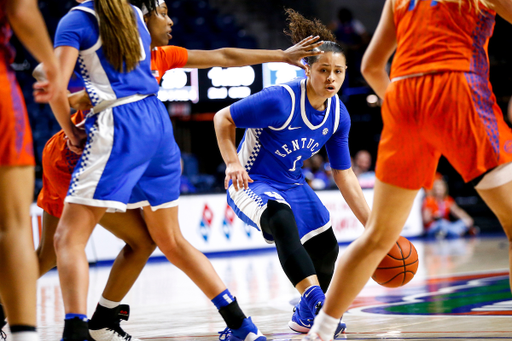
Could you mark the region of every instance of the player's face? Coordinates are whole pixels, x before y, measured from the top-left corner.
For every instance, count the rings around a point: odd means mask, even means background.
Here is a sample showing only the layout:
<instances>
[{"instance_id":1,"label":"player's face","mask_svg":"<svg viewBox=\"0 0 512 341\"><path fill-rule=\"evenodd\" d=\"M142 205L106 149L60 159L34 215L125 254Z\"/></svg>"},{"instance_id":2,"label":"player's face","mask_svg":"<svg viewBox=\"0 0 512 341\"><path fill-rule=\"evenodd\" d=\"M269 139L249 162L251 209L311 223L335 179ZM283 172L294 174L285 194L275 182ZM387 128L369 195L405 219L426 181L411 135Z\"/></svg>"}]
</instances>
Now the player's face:
<instances>
[{"instance_id":1,"label":"player's face","mask_svg":"<svg viewBox=\"0 0 512 341\"><path fill-rule=\"evenodd\" d=\"M317 95L322 97L329 98L335 95L341 87L345 78L346 70L346 61L344 55L340 53L326 52L324 54L320 55L317 61L310 66L307 67L306 75L308 76L311 86Z\"/></svg>"},{"instance_id":2,"label":"player's face","mask_svg":"<svg viewBox=\"0 0 512 341\"><path fill-rule=\"evenodd\" d=\"M171 33L172 29L173 23L168 14L168 9L165 3L160 6L156 8L158 9L154 12L153 12L148 16L146 16L147 20L147 26L151 36L152 42L152 47L163 46L168 45L169 40L172 39Z\"/></svg>"}]
</instances>

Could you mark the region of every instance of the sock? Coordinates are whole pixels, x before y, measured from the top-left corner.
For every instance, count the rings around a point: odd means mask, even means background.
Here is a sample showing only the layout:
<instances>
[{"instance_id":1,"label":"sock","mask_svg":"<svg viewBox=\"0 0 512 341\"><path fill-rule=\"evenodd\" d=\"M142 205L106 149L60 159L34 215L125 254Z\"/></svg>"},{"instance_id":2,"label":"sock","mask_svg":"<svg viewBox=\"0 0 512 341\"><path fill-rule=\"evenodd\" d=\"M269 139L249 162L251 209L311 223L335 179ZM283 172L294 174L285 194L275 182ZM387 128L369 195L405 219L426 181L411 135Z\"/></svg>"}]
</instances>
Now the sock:
<instances>
[{"instance_id":1,"label":"sock","mask_svg":"<svg viewBox=\"0 0 512 341\"><path fill-rule=\"evenodd\" d=\"M31 326L21 326L19 325L15 326L10 326L12 341L39 341L39 338L35 327Z\"/></svg>"},{"instance_id":2,"label":"sock","mask_svg":"<svg viewBox=\"0 0 512 341\"><path fill-rule=\"evenodd\" d=\"M212 303L215 305L218 310L226 306L235 301L234 297L232 295L229 291L229 289L226 289L214 298L212 299Z\"/></svg>"},{"instance_id":3,"label":"sock","mask_svg":"<svg viewBox=\"0 0 512 341\"><path fill-rule=\"evenodd\" d=\"M70 313L65 315L65 320L70 320L76 318L80 319L82 321L87 322L87 316L83 314L78 314Z\"/></svg>"},{"instance_id":4,"label":"sock","mask_svg":"<svg viewBox=\"0 0 512 341\"><path fill-rule=\"evenodd\" d=\"M62 341L73 340L85 341L90 339L88 327L88 320L86 315L82 314L75 314L71 313L65 315L63 336Z\"/></svg>"},{"instance_id":5,"label":"sock","mask_svg":"<svg viewBox=\"0 0 512 341\"><path fill-rule=\"evenodd\" d=\"M2 323L5 319L5 315L2 304L0 304L0 326L3 326Z\"/></svg>"},{"instance_id":6,"label":"sock","mask_svg":"<svg viewBox=\"0 0 512 341\"><path fill-rule=\"evenodd\" d=\"M117 302L111 301L107 299L102 296L101 297L98 304L99 304L104 307L111 309L115 308L120 305L120 302Z\"/></svg>"},{"instance_id":7,"label":"sock","mask_svg":"<svg viewBox=\"0 0 512 341\"><path fill-rule=\"evenodd\" d=\"M319 285L315 285L308 287L304 292L301 298L306 301L307 305L312 313L315 315L317 314L317 309L319 308L318 304L321 303L322 305L325 300L325 295Z\"/></svg>"},{"instance_id":8,"label":"sock","mask_svg":"<svg viewBox=\"0 0 512 341\"><path fill-rule=\"evenodd\" d=\"M314 323L309 333L315 333L320 336L321 339L326 341L333 340L335 332L339 322L339 320L326 314L322 309L319 313L315 318Z\"/></svg>"}]
</instances>

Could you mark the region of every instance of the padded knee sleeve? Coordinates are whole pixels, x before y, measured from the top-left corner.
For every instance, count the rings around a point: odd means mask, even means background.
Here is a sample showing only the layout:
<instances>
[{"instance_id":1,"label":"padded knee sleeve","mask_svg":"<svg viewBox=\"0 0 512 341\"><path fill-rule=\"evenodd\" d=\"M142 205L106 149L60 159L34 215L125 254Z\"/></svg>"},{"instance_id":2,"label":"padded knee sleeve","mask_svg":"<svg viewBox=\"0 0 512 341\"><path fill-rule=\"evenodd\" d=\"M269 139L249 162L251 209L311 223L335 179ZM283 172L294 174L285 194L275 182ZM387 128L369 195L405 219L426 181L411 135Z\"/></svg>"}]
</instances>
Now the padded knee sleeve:
<instances>
[{"instance_id":1,"label":"padded knee sleeve","mask_svg":"<svg viewBox=\"0 0 512 341\"><path fill-rule=\"evenodd\" d=\"M338 257L339 249L338 243L332 228L329 228L328 230L312 238L305 243L304 247L308 253L312 260L315 268L320 285L323 291L326 292L332 279L337 258Z\"/></svg>"},{"instance_id":2,"label":"padded knee sleeve","mask_svg":"<svg viewBox=\"0 0 512 341\"><path fill-rule=\"evenodd\" d=\"M267 233L272 235L275 241L277 251L280 262L285 273L293 285L295 286L305 278L316 274L314 265L308 253L301 243L297 227L293 213L288 205L269 200L265 211L262 215L260 223L263 230Z\"/></svg>"}]
</instances>

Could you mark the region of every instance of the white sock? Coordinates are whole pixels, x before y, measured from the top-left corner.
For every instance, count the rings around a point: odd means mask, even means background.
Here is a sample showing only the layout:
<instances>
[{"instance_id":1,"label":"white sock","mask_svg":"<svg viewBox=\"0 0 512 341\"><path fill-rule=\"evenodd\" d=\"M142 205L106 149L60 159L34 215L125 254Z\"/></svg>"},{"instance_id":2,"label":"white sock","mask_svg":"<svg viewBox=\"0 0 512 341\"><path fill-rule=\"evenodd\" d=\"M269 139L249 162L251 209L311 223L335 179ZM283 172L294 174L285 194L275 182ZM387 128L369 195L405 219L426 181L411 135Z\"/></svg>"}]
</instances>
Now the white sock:
<instances>
[{"instance_id":1,"label":"white sock","mask_svg":"<svg viewBox=\"0 0 512 341\"><path fill-rule=\"evenodd\" d=\"M117 302L111 301L107 299L102 296L101 297L99 301L99 304L104 307L107 308L112 309L118 307L120 304L120 302Z\"/></svg>"},{"instance_id":2,"label":"white sock","mask_svg":"<svg viewBox=\"0 0 512 341\"><path fill-rule=\"evenodd\" d=\"M319 314L315 317L313 326L310 331L319 335L322 340L326 341L333 340L336 329L339 323L339 319L334 318L328 315L322 310L320 310Z\"/></svg>"},{"instance_id":3,"label":"white sock","mask_svg":"<svg viewBox=\"0 0 512 341\"><path fill-rule=\"evenodd\" d=\"M12 341L39 341L39 337L36 331L23 331L22 332L18 332L12 333L11 334Z\"/></svg>"}]
</instances>

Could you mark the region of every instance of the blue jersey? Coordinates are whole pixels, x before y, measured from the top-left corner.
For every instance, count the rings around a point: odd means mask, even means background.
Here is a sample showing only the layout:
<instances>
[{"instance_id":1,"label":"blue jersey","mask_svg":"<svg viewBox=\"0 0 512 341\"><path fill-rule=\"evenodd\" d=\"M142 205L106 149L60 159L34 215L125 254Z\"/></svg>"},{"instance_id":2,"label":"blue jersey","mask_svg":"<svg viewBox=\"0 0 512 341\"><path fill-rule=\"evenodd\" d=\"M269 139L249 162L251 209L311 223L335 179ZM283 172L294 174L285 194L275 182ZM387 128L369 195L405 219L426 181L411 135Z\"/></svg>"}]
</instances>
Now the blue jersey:
<instances>
[{"instance_id":1,"label":"blue jersey","mask_svg":"<svg viewBox=\"0 0 512 341\"><path fill-rule=\"evenodd\" d=\"M315 110L310 104L307 98L306 79L299 79L288 83L269 87L255 94L232 105L229 109L236 126L240 128L248 128L238 148L238 156L241 163L245 168L253 180L261 180L286 185L303 184L305 180L301 168L304 161L319 151L325 144L332 168L343 170L351 167L350 155L348 147L348 138L350 127L350 117L346 108L337 95L327 100L326 109L322 111Z\"/></svg>"},{"instance_id":2,"label":"blue jersey","mask_svg":"<svg viewBox=\"0 0 512 341\"><path fill-rule=\"evenodd\" d=\"M86 90L94 107L104 101L112 101L137 94L142 95L149 95L158 93L159 87L151 73L150 62L151 55L150 50L151 37L144 23L141 11L133 5L138 26L142 53L140 63L133 71L122 73L118 72L105 58L99 33L99 28L93 1L87 1L73 9L61 19L57 28L54 46L70 46L79 50L78 65L79 71L84 81Z\"/></svg>"}]
</instances>

